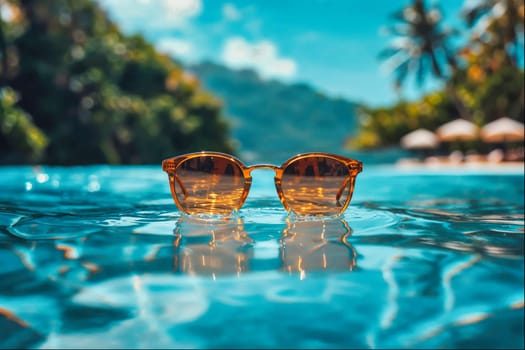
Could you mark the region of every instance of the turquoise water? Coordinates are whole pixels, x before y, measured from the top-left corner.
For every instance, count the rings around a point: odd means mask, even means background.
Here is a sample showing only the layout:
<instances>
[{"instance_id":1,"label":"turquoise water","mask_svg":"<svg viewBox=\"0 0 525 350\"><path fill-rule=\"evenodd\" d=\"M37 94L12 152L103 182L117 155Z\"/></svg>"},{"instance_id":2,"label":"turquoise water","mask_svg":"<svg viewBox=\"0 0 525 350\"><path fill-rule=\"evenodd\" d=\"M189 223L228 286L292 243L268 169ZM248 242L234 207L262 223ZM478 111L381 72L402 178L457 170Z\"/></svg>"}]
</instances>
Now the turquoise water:
<instances>
[{"instance_id":1,"label":"turquoise water","mask_svg":"<svg viewBox=\"0 0 525 350\"><path fill-rule=\"evenodd\" d=\"M206 222L179 215L170 195L167 178L158 166L132 167L0 167L0 348L15 347L48 348L457 348L475 347L524 348L524 177L522 168L504 169L471 168L464 170L399 169L392 166L366 165L358 177L354 197L343 218L320 220L293 220L287 217L275 193L272 173L262 169L255 174L251 192L237 220Z\"/></svg>"}]
</instances>

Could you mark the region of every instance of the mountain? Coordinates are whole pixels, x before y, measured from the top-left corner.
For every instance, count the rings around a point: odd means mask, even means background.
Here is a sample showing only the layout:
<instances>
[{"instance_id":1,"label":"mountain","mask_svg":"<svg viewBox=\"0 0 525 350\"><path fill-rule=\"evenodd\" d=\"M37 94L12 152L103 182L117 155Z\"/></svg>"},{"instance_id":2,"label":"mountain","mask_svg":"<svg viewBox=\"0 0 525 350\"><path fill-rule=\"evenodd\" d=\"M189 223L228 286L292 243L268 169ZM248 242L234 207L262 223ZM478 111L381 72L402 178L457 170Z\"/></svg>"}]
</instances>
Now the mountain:
<instances>
[{"instance_id":1,"label":"mountain","mask_svg":"<svg viewBox=\"0 0 525 350\"><path fill-rule=\"evenodd\" d=\"M225 111L232 127L233 136L238 143L241 158L248 162L270 162L279 164L296 153L309 152L322 152L345 153L344 144L346 139L357 132L356 109L358 105L341 98L329 97L302 83L288 84L272 80L262 80L252 69L234 70L215 63L206 62L188 67L199 79L204 87L223 100Z\"/></svg>"}]
</instances>

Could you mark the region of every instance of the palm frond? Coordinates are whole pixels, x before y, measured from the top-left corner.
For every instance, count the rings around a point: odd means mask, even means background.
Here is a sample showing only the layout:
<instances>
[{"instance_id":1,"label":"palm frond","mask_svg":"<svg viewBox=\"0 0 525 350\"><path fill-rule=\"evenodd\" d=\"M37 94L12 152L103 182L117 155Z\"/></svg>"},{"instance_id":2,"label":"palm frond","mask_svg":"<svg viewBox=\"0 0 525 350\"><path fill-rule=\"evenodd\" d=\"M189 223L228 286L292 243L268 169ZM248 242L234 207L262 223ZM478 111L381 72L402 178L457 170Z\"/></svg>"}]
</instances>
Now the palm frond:
<instances>
[{"instance_id":1,"label":"palm frond","mask_svg":"<svg viewBox=\"0 0 525 350\"><path fill-rule=\"evenodd\" d=\"M478 3L474 6L472 6L465 8L461 11L461 15L465 20L468 26L472 27L476 22L490 11L494 5L494 0L483 0Z\"/></svg>"},{"instance_id":2,"label":"palm frond","mask_svg":"<svg viewBox=\"0 0 525 350\"><path fill-rule=\"evenodd\" d=\"M401 86L405 80L408 74L409 70L409 62L407 61L402 63L402 64L398 66L394 73L395 75L395 82L397 86Z\"/></svg>"}]
</instances>

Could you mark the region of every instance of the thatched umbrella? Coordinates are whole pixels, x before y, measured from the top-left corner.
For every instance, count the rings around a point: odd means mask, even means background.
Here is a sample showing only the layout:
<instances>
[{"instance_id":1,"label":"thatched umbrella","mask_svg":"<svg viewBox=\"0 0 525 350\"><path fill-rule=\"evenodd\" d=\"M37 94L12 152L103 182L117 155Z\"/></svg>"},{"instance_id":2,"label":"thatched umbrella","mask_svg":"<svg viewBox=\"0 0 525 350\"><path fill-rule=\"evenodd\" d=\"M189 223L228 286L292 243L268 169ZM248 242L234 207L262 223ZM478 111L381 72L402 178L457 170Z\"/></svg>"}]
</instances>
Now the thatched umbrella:
<instances>
[{"instance_id":1,"label":"thatched umbrella","mask_svg":"<svg viewBox=\"0 0 525 350\"><path fill-rule=\"evenodd\" d=\"M409 133L402 137L400 143L403 148L410 149L432 149L438 147L439 141L435 133L426 129L421 128L416 130Z\"/></svg>"},{"instance_id":2,"label":"thatched umbrella","mask_svg":"<svg viewBox=\"0 0 525 350\"><path fill-rule=\"evenodd\" d=\"M426 129L420 128L409 133L402 137L400 141L401 146L406 149L414 150L419 152L419 158L423 159L428 151L435 148L439 145L439 140L435 133Z\"/></svg>"},{"instance_id":3,"label":"thatched umbrella","mask_svg":"<svg viewBox=\"0 0 525 350\"><path fill-rule=\"evenodd\" d=\"M496 120L485 125L481 130L481 136L482 140L488 143L503 143L508 142L523 141L525 138L525 131L524 124L515 120L511 119L507 117L503 117Z\"/></svg>"},{"instance_id":4,"label":"thatched umbrella","mask_svg":"<svg viewBox=\"0 0 525 350\"><path fill-rule=\"evenodd\" d=\"M463 119L457 119L450 122L444 124L439 127L436 132L438 136L439 140L446 142L457 141L469 141L478 138L479 132L479 128L473 123L467 120Z\"/></svg>"}]
</instances>

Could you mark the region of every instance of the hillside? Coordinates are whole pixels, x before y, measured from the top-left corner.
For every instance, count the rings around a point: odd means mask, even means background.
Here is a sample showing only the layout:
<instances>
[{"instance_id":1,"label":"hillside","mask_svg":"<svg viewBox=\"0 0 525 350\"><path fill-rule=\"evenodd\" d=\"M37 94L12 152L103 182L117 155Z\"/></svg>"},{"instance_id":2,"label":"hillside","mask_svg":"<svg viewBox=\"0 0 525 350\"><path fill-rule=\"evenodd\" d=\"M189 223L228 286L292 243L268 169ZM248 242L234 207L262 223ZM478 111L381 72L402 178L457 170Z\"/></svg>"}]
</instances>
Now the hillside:
<instances>
[{"instance_id":1,"label":"hillside","mask_svg":"<svg viewBox=\"0 0 525 350\"><path fill-rule=\"evenodd\" d=\"M279 163L298 152L319 151L340 153L344 151L343 146L345 140L357 131L355 112L357 105L344 99L329 97L318 92L308 85L302 84L287 84L275 81L261 80L253 70L233 70L214 63L206 62L188 68L197 75L204 87L223 100L226 114L230 120L232 133L238 144L241 157L248 162L274 162Z\"/></svg>"}]
</instances>

